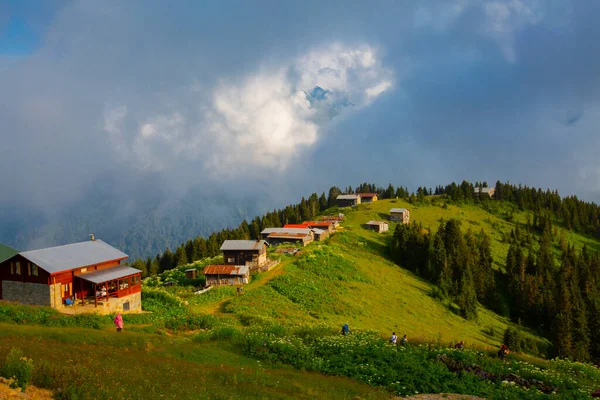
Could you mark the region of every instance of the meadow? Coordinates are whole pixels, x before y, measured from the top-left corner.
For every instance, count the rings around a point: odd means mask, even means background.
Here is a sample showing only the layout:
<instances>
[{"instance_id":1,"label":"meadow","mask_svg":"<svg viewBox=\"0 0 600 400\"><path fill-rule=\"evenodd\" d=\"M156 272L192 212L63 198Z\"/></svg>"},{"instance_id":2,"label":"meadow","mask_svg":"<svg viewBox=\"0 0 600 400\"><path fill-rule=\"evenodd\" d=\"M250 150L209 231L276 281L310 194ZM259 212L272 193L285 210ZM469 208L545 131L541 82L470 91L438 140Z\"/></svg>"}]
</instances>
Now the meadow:
<instances>
[{"instance_id":1,"label":"meadow","mask_svg":"<svg viewBox=\"0 0 600 400\"><path fill-rule=\"evenodd\" d=\"M590 390L600 385L600 374L594 366L561 360L544 360L550 349L549 341L480 306L478 320L468 321L458 315L452 305L435 299L434 286L395 264L387 257L387 244L396 224L390 223L390 231L381 235L363 228L368 219L383 220L391 207L408 207L413 219L434 232L442 219L459 218L464 230L483 230L493 238L492 248L497 268L503 264L508 248L507 236L517 223L525 223L531 216L504 202L490 203L487 210L475 205L457 207L434 198L420 204L410 204L402 200L386 200L342 210L346 216L343 227L324 242L311 243L300 256L274 255L282 261L273 270L255 275L241 296L231 287L218 287L198 296L194 294L204 277L187 282L183 270L220 261L216 259L198 261L145 280L142 296L144 314L125 315L126 330L119 335L113 330L111 316L83 315L67 316L45 307L31 307L0 303L0 363L4 363L10 349L17 348L33 361L32 384L54 390L58 398L234 398L389 398L393 395L451 392L506 399L536 399L541 398L588 399ZM530 354L512 354L505 364L494 357L508 327L521 332ZM567 239L578 247L585 245L596 249L597 241L568 231ZM386 341L392 331L409 337L409 348L391 346ZM349 323L352 335L345 337L338 333L343 323ZM454 343L464 339L468 349L461 352L453 350ZM331 215L341 210L329 209Z\"/></svg>"}]
</instances>

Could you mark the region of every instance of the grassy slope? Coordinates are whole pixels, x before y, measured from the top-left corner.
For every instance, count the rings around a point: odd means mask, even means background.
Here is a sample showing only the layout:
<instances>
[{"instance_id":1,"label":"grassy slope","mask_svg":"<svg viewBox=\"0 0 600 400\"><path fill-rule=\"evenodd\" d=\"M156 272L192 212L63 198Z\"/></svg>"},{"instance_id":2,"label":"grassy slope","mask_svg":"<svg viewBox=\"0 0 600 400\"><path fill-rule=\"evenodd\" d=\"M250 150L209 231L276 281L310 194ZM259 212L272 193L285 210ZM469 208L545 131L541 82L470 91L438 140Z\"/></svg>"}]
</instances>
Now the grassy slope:
<instances>
[{"instance_id":1,"label":"grassy slope","mask_svg":"<svg viewBox=\"0 0 600 400\"><path fill-rule=\"evenodd\" d=\"M369 204L363 204L355 209L345 209L346 217L342 229L325 243L314 243L307 247L301 259L294 263L286 263L283 268L285 274L253 289L249 288L244 296L234 297L222 304L221 309L241 315L257 315L286 324L320 323L340 326L347 321L353 328L372 329L387 335L392 331L428 341L440 340L444 342L462 340L485 347L498 347L509 321L481 308L478 321L467 321L454 314L444 305L428 296L432 286L410 272L397 266L386 258L386 244L396 224L390 223L390 232L381 235L364 229L362 224L372 219L383 220L391 207L406 207L410 209L412 219L435 231L441 219L457 218L463 221L462 227L466 231L470 228L476 233L482 229L492 237L492 249L497 268L504 264L509 244L502 241L503 234L507 235L516 225L499 217L512 212L514 221L527 222L527 213L516 210L508 203L492 202L493 214L473 205L442 207L441 200L435 205L413 205L401 200L385 200ZM592 239L569 232L566 238L580 248L584 243L596 249L598 243ZM333 266L346 264L345 278Z\"/></svg>"},{"instance_id":2,"label":"grassy slope","mask_svg":"<svg viewBox=\"0 0 600 400\"><path fill-rule=\"evenodd\" d=\"M270 398L274 399L301 398L307 399L352 398L356 396L367 399L389 398L389 394L346 378L330 377L316 373L302 372L288 366L262 366L260 362L239 355L228 342L197 343L181 338L175 338L124 331L120 334L89 329L75 328L68 329L0 324L0 358L4 359L11 347L20 347L27 357L33 358L36 368L43 368L45 377L54 377L53 386L66 390L71 386L82 387L96 399L145 399L154 398L181 399ZM31 382L38 386L44 386L44 380Z\"/></svg>"}]
</instances>

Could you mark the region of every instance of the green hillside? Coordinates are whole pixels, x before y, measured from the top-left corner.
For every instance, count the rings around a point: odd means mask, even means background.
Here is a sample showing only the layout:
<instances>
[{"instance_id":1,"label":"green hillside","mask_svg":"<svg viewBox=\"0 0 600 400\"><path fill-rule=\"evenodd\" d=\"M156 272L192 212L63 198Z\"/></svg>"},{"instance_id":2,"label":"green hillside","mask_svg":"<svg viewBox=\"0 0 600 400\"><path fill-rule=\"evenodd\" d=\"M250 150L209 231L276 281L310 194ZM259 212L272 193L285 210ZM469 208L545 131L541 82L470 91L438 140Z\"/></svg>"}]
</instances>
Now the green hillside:
<instances>
[{"instance_id":1,"label":"green hillside","mask_svg":"<svg viewBox=\"0 0 600 400\"><path fill-rule=\"evenodd\" d=\"M144 281L143 308L150 313L125 316L126 330L120 337L112 331L110 316L64 316L46 308L0 304L1 363L12 348L18 348L39 367L33 372L33 384L74 394L61 398L144 398L136 388L150 384L148 393L167 398L231 398L388 398L393 395L451 392L510 399L539 399L548 397L588 399L590 390L600 383L600 371L591 365L557 360L541 360L551 346L549 341L480 306L476 320L460 318L454 304L436 299L434 286L391 261L387 250L396 224L390 222L390 230L380 235L364 228L365 221L386 219L390 208L403 207L411 209L411 220L434 232L442 220L461 219L461 230L484 231L491 237L495 268L504 267L510 236L517 223L525 224L532 216L504 201L491 202L485 206L446 204L441 198L431 197L418 204L392 198L341 210L329 208L327 214L345 213L343 225L324 242L312 242L296 256L282 255L269 248L269 257L281 259L274 269L255 275L240 296L233 287L217 287L202 295L194 295L195 287L185 280L184 269L220 262L219 257L185 264ZM530 354L511 354L507 363L493 358L509 326L520 331ZM564 236L576 247L599 248L596 240L568 231ZM386 341L392 331L409 337L409 348L390 346ZM112 364L99 367L92 362L64 364L61 360L72 359L75 352L88 361L96 357ZM558 256L561 228L556 228L553 248ZM339 331L344 322L350 325L351 337L340 336ZM464 340L468 351L450 350L456 342ZM124 391L116 395L111 389L116 382ZM24 335L37 339L22 341ZM165 288L166 281L177 283ZM521 381L512 382L516 373Z\"/></svg>"}]
</instances>

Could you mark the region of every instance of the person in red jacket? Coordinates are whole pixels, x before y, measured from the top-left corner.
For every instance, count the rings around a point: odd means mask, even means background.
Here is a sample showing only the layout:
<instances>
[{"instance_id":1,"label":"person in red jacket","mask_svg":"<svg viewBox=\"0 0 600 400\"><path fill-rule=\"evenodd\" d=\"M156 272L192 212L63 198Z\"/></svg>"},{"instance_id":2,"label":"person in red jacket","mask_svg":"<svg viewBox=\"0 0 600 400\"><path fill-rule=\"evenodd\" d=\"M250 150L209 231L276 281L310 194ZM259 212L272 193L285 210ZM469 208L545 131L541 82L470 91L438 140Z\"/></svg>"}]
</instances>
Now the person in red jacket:
<instances>
[{"instance_id":1,"label":"person in red jacket","mask_svg":"<svg viewBox=\"0 0 600 400\"><path fill-rule=\"evenodd\" d=\"M505 358L509 353L510 352L508 347L504 344L502 344L501 347L498 352L498 357L502 360L504 361Z\"/></svg>"}]
</instances>

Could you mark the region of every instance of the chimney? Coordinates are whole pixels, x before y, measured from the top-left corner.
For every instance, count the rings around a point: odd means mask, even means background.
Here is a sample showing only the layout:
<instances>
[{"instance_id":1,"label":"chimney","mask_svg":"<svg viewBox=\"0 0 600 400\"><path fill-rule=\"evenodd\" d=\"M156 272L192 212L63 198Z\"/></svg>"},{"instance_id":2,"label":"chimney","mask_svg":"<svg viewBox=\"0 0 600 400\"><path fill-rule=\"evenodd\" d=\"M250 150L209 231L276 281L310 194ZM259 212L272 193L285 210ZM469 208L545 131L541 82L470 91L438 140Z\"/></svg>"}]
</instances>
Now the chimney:
<instances>
[{"instance_id":1,"label":"chimney","mask_svg":"<svg viewBox=\"0 0 600 400\"><path fill-rule=\"evenodd\" d=\"M89 237L90 235L90 240L93 241L95 241L95 237L94 234L90 234Z\"/></svg>"}]
</instances>

